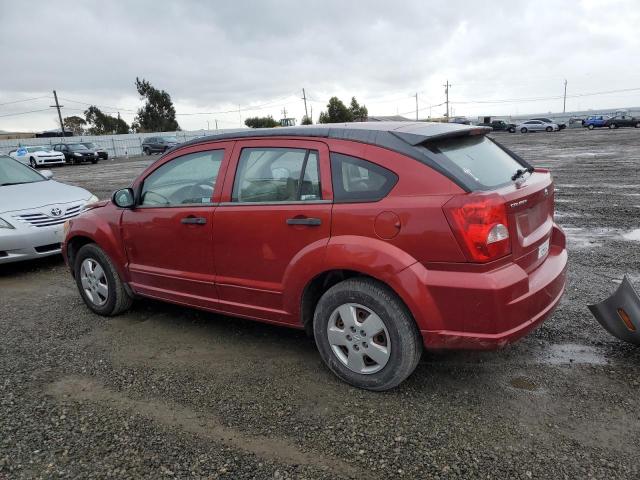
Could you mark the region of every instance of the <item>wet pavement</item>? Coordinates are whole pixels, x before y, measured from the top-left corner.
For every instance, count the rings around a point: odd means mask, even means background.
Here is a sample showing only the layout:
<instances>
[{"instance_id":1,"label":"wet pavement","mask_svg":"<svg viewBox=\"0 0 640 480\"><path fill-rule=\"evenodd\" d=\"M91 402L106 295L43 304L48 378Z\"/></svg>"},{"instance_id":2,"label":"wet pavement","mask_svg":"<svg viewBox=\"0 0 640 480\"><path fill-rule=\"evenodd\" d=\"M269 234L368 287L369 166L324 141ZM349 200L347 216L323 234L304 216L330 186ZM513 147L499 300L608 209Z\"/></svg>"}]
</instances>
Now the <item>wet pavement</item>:
<instances>
[{"instance_id":1,"label":"wet pavement","mask_svg":"<svg viewBox=\"0 0 640 480\"><path fill-rule=\"evenodd\" d=\"M199 312L151 301L138 301L131 312L109 321L90 314L80 300L67 270L58 258L0 268L0 468L0 478L308 478L569 478L638 478L637 446L640 442L640 349L609 336L594 320L586 307L612 294L625 273L640 291L640 129L572 130L549 134L494 134L498 140L536 165L551 168L555 177L557 220L567 231L570 262L568 289L553 317L521 342L497 352L426 352L414 375L397 389L383 394L356 390L338 381L322 364L312 342L301 332ZM147 158L131 158L53 170L57 179L86 187L102 197L127 184L151 161Z\"/></svg>"}]
</instances>

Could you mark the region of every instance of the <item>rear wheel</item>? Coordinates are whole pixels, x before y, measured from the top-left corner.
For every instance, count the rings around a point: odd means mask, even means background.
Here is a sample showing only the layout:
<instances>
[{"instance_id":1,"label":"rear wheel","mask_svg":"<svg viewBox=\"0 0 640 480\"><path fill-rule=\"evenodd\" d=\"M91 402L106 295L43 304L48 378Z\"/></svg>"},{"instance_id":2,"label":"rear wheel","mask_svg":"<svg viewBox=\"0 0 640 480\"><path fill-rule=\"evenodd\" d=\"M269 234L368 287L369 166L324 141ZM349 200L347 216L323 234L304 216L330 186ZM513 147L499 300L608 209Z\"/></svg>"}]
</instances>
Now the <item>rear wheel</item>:
<instances>
[{"instance_id":1,"label":"rear wheel","mask_svg":"<svg viewBox=\"0 0 640 480\"><path fill-rule=\"evenodd\" d=\"M143 149L143 153L148 156L151 155L151 151L148 147L144 147Z\"/></svg>"},{"instance_id":2,"label":"rear wheel","mask_svg":"<svg viewBox=\"0 0 640 480\"><path fill-rule=\"evenodd\" d=\"M610 124L609 127L609 129L613 129L617 128L616 124Z\"/></svg>"},{"instance_id":3,"label":"rear wheel","mask_svg":"<svg viewBox=\"0 0 640 480\"><path fill-rule=\"evenodd\" d=\"M635 124L635 128L640 128L640 122L639 122Z\"/></svg>"},{"instance_id":4,"label":"rear wheel","mask_svg":"<svg viewBox=\"0 0 640 480\"><path fill-rule=\"evenodd\" d=\"M339 283L328 290L321 298L316 308L313 323L315 340L321 357L330 370L344 381L356 387L376 391L388 390L398 385L412 373L417 365L422 352L422 340L411 314L399 298L386 286L374 280L365 278L354 278Z\"/></svg>"},{"instance_id":5,"label":"rear wheel","mask_svg":"<svg viewBox=\"0 0 640 480\"><path fill-rule=\"evenodd\" d=\"M527 133L528 129L525 127L523 127L520 129L521 133Z\"/></svg>"},{"instance_id":6,"label":"rear wheel","mask_svg":"<svg viewBox=\"0 0 640 480\"><path fill-rule=\"evenodd\" d=\"M96 164L98 163L98 159L92 159L91 162L92 164Z\"/></svg>"},{"instance_id":7,"label":"rear wheel","mask_svg":"<svg viewBox=\"0 0 640 480\"><path fill-rule=\"evenodd\" d=\"M513 127L511 127L507 130L511 133L515 133L516 131L517 130Z\"/></svg>"},{"instance_id":8,"label":"rear wheel","mask_svg":"<svg viewBox=\"0 0 640 480\"><path fill-rule=\"evenodd\" d=\"M587 128L590 130L593 130L594 129L594 125L593 124L589 124Z\"/></svg>"},{"instance_id":9,"label":"rear wheel","mask_svg":"<svg viewBox=\"0 0 640 480\"><path fill-rule=\"evenodd\" d=\"M30 160L30 166L35 169L36 167L37 169L37 163L33 157L31 157Z\"/></svg>"},{"instance_id":10,"label":"rear wheel","mask_svg":"<svg viewBox=\"0 0 640 480\"><path fill-rule=\"evenodd\" d=\"M545 128L546 132L552 132L553 130L553 128L549 126Z\"/></svg>"},{"instance_id":11,"label":"rear wheel","mask_svg":"<svg viewBox=\"0 0 640 480\"><path fill-rule=\"evenodd\" d=\"M74 266L75 279L80 293L86 305L95 313L105 316L113 316L123 312L131 306L133 300L126 290L113 264L105 252L95 244L87 244L80 249L76 256Z\"/></svg>"}]
</instances>

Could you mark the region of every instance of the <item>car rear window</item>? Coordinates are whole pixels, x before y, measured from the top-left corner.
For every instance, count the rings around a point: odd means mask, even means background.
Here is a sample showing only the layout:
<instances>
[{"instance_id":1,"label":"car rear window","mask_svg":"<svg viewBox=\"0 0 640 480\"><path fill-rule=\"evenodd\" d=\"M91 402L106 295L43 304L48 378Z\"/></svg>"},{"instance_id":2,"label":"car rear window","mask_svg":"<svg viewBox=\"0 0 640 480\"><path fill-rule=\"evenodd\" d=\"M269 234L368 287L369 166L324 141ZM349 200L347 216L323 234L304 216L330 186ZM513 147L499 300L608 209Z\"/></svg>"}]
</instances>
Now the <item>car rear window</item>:
<instances>
[{"instance_id":1,"label":"car rear window","mask_svg":"<svg viewBox=\"0 0 640 480\"><path fill-rule=\"evenodd\" d=\"M469 177L483 189L491 189L508 183L515 172L525 166L498 145L484 135L473 135L440 140L425 143L421 148L425 148L438 157L438 163L447 170L455 169L462 171L465 176Z\"/></svg>"}]
</instances>

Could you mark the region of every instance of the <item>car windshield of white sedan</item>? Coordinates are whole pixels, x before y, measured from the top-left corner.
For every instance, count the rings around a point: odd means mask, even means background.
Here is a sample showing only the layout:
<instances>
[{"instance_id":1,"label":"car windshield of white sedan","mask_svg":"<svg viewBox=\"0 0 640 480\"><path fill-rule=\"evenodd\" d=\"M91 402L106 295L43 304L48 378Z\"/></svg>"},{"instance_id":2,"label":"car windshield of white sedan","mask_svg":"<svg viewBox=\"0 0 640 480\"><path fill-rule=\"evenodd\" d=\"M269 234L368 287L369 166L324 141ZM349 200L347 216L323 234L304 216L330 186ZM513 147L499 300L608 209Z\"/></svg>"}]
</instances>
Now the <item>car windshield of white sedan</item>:
<instances>
[{"instance_id":1,"label":"car windshield of white sedan","mask_svg":"<svg viewBox=\"0 0 640 480\"><path fill-rule=\"evenodd\" d=\"M34 147L26 147L26 150L30 153L41 152L45 152L49 150L45 147L41 146L36 146Z\"/></svg>"},{"instance_id":2,"label":"car windshield of white sedan","mask_svg":"<svg viewBox=\"0 0 640 480\"><path fill-rule=\"evenodd\" d=\"M88 150L87 147L81 144L70 144L68 146L71 151Z\"/></svg>"},{"instance_id":3,"label":"car windshield of white sedan","mask_svg":"<svg viewBox=\"0 0 640 480\"><path fill-rule=\"evenodd\" d=\"M2 156L0 158L0 187L5 186L45 181L46 179L41 175L30 168L8 157Z\"/></svg>"}]
</instances>

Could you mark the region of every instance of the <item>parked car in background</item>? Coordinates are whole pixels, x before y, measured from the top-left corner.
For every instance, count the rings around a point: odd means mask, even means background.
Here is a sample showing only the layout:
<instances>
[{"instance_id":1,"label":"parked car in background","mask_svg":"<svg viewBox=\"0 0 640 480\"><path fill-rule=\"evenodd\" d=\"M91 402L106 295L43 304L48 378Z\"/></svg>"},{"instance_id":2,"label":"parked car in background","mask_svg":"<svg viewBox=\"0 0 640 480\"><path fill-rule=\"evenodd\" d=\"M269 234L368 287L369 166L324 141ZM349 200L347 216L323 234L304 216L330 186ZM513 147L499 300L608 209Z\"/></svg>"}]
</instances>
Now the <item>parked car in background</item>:
<instances>
[{"instance_id":1,"label":"parked car in background","mask_svg":"<svg viewBox=\"0 0 640 480\"><path fill-rule=\"evenodd\" d=\"M540 131L544 131L548 132L559 131L559 126L554 123L545 122L540 120L529 120L524 122L523 122L517 127L521 133L535 132Z\"/></svg>"},{"instance_id":2,"label":"parked car in background","mask_svg":"<svg viewBox=\"0 0 640 480\"><path fill-rule=\"evenodd\" d=\"M81 188L60 183L50 179L54 175L48 170L37 171L7 156L0 156L0 264L47 256L60 253L60 248L63 237L63 225L65 221L80 214L88 203L99 200L93 194Z\"/></svg>"},{"instance_id":3,"label":"parked car in background","mask_svg":"<svg viewBox=\"0 0 640 480\"><path fill-rule=\"evenodd\" d=\"M63 153L67 163L78 164L85 162L90 162L94 164L98 163L99 157L96 151L89 149L82 143L62 143L54 145L54 150Z\"/></svg>"},{"instance_id":4,"label":"parked car in background","mask_svg":"<svg viewBox=\"0 0 640 480\"><path fill-rule=\"evenodd\" d=\"M178 143L177 137L173 136L160 136L156 137L148 137L143 140L142 145L142 152L147 155L151 155L153 153L163 153L172 148L176 146Z\"/></svg>"},{"instance_id":5,"label":"parked car in background","mask_svg":"<svg viewBox=\"0 0 640 480\"><path fill-rule=\"evenodd\" d=\"M43 165L65 165L65 156L60 152L56 152L49 146L30 146L22 147L22 146L9 152L10 157L24 164L30 165L33 169Z\"/></svg>"},{"instance_id":6,"label":"parked car in background","mask_svg":"<svg viewBox=\"0 0 640 480\"><path fill-rule=\"evenodd\" d=\"M585 120L584 118L578 117L570 117L568 123L568 127L571 128L581 128L584 126Z\"/></svg>"},{"instance_id":7,"label":"parked car in background","mask_svg":"<svg viewBox=\"0 0 640 480\"><path fill-rule=\"evenodd\" d=\"M511 133L516 133L516 124L510 123L503 120L493 120L488 123L480 123L477 125L482 126L491 127L495 131L507 131Z\"/></svg>"},{"instance_id":8,"label":"parked car in background","mask_svg":"<svg viewBox=\"0 0 640 480\"><path fill-rule=\"evenodd\" d=\"M558 125L559 130L563 130L563 129L567 128L567 127L566 123L562 123L552 120L551 119L542 117L543 118L534 118L531 120L538 120L543 122L552 124L554 123Z\"/></svg>"},{"instance_id":9,"label":"parked car in background","mask_svg":"<svg viewBox=\"0 0 640 480\"><path fill-rule=\"evenodd\" d=\"M616 116L609 118L605 121L604 126L609 128L614 129L622 127L631 127L640 128L640 119L632 116L626 115L616 115Z\"/></svg>"},{"instance_id":10,"label":"parked car in background","mask_svg":"<svg viewBox=\"0 0 640 480\"><path fill-rule=\"evenodd\" d=\"M149 166L129 187L116 191L110 201L100 202L69 222L63 251L84 303L95 313L109 317L129 309L135 296L146 296L197 308L306 330L313 334L322 359L337 376L357 387L379 391L395 387L413 372L424 348L496 349L525 335L549 316L561 298L566 279L567 254L563 232L554 222L554 186L548 169L537 169L485 136L489 128L444 123L388 122L265 129L226 133L186 142Z\"/></svg>"},{"instance_id":11,"label":"parked car in background","mask_svg":"<svg viewBox=\"0 0 640 480\"><path fill-rule=\"evenodd\" d=\"M597 128L605 127L607 120L612 117L605 115L593 115L586 118L583 124L583 126L591 130Z\"/></svg>"},{"instance_id":12,"label":"parked car in background","mask_svg":"<svg viewBox=\"0 0 640 480\"><path fill-rule=\"evenodd\" d=\"M471 124L470 120L463 116L457 116L449 118L448 123L454 123L458 124L469 125Z\"/></svg>"},{"instance_id":13,"label":"parked car in background","mask_svg":"<svg viewBox=\"0 0 640 480\"><path fill-rule=\"evenodd\" d=\"M97 144L93 142L81 142L81 144L88 148L90 150L92 150L96 152L100 160L107 160L108 158L108 151Z\"/></svg>"}]
</instances>

